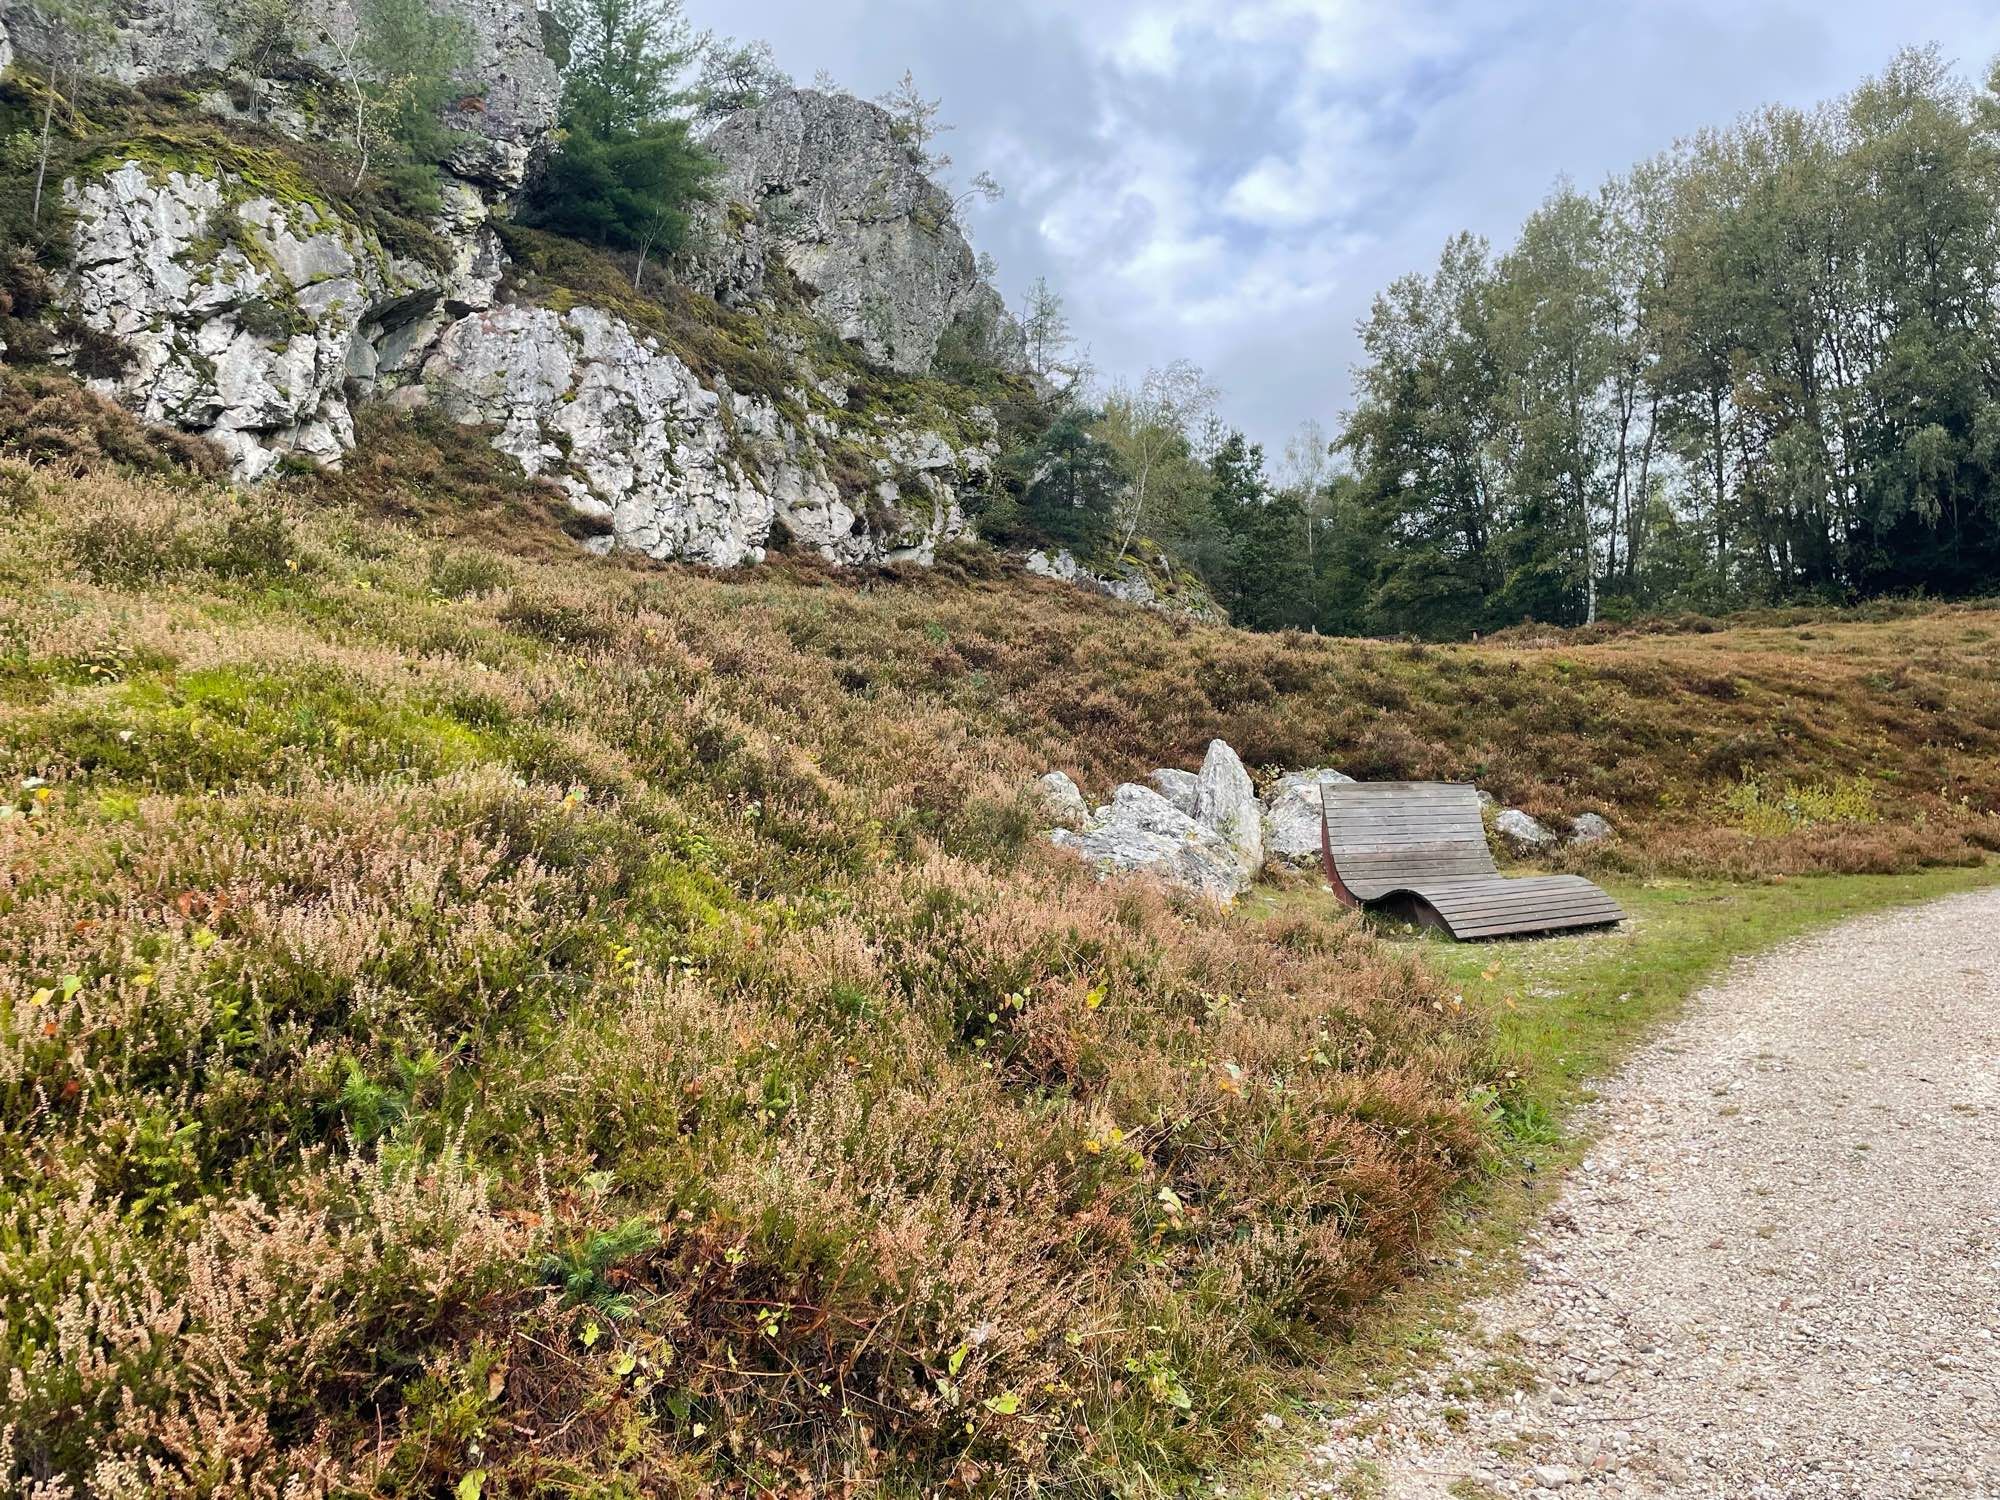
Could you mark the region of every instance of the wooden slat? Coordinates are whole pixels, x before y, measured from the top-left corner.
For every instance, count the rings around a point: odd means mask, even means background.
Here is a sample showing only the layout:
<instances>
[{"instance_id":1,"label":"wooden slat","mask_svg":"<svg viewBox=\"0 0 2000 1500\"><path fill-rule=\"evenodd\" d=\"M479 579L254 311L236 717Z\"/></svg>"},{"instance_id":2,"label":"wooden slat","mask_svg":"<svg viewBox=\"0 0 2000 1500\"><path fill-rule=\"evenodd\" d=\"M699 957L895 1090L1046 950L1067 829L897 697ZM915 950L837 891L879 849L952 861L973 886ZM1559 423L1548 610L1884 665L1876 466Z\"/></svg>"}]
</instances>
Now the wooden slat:
<instances>
[{"instance_id":1,"label":"wooden slat","mask_svg":"<svg viewBox=\"0 0 2000 1500\"><path fill-rule=\"evenodd\" d=\"M1472 787L1430 783L1358 783L1324 787L1322 792L1329 879L1344 898L1369 903L1404 895L1428 905L1457 938L1478 938L1614 923L1623 919L1621 908L1597 886L1577 876L1541 876L1512 879L1500 876L1485 835L1476 792Z\"/></svg>"}]
</instances>

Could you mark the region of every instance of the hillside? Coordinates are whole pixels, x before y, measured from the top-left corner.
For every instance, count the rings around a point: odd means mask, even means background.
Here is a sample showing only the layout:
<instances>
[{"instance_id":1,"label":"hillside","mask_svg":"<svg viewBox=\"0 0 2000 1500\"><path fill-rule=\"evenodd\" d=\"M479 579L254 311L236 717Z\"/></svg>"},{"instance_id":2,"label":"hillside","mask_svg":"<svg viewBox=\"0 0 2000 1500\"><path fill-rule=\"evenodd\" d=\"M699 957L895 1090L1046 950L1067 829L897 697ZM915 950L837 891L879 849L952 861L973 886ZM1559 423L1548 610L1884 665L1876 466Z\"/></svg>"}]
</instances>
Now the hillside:
<instances>
[{"instance_id":1,"label":"hillside","mask_svg":"<svg viewBox=\"0 0 2000 1500\"><path fill-rule=\"evenodd\" d=\"M1245 1452L1298 1366L1401 1274L1509 1109L1510 1083L1484 1023L1409 954L1353 918L1225 914L1138 883L1097 885L1038 838L1025 780L1064 765L1095 789L1228 736L1252 764L1335 764L1358 776L1469 776L1551 819L1602 809L1623 833L1597 860L1637 871L1905 868L2000 847L2000 690L1983 664L2000 611L1968 610L1440 649L1240 633L1127 608L968 550L925 570L834 571L798 562L735 575L583 554L556 529L563 503L449 424L371 428L348 470L239 498L105 406L7 376L10 440L56 458L4 461L4 914L0 935L0 1318L13 1385L0 1446L10 1476L88 1484L94 1494L562 1493L1023 1487L1136 1492Z\"/></svg>"}]
</instances>

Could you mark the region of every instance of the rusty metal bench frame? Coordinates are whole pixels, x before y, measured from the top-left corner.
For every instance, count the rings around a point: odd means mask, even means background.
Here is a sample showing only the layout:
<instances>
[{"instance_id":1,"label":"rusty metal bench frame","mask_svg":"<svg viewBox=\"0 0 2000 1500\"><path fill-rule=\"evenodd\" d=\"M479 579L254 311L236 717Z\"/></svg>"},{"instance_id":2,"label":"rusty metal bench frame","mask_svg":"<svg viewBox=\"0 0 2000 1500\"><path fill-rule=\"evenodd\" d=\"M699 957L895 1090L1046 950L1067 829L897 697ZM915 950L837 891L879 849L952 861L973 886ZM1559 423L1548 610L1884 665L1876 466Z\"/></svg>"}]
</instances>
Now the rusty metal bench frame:
<instances>
[{"instance_id":1,"label":"rusty metal bench frame","mask_svg":"<svg viewBox=\"0 0 2000 1500\"><path fill-rule=\"evenodd\" d=\"M1602 888L1578 876L1503 877L1492 859L1474 787L1439 783L1339 783L1322 787L1322 857L1329 884L1343 904L1374 909L1469 940L1610 925L1623 920L1624 912Z\"/></svg>"}]
</instances>

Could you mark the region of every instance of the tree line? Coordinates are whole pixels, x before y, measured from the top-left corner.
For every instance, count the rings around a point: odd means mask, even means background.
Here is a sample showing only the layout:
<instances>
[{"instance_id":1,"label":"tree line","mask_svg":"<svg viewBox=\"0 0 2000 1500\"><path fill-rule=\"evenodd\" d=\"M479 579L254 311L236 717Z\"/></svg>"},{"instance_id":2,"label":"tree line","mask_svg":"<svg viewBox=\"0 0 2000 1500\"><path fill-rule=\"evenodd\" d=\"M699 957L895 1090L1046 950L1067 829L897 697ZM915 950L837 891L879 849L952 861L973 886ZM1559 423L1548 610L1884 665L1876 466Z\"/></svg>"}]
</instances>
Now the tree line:
<instances>
[{"instance_id":1,"label":"tree line","mask_svg":"<svg viewBox=\"0 0 2000 1500\"><path fill-rule=\"evenodd\" d=\"M1402 277L1377 297L1363 324L1353 406L1331 438L1308 428L1270 476L1254 446L1214 429L1213 409L1167 372L1093 400L1050 431L1056 451L1027 454L1016 508L1052 533L1119 555L1140 535L1205 578L1245 625L1454 637L1529 620L1573 624L1602 616L1917 592L1957 596L2000 589L2000 70L1975 91L1930 50L1911 50L1844 98L1810 109L1775 107L1694 137L1588 193L1561 183L1503 251L1468 233L1451 240L1430 272ZM1060 496L1085 497L1095 480L1102 516L1088 520ZM1083 436L1103 445L1103 462L1083 461Z\"/></svg>"}]
</instances>

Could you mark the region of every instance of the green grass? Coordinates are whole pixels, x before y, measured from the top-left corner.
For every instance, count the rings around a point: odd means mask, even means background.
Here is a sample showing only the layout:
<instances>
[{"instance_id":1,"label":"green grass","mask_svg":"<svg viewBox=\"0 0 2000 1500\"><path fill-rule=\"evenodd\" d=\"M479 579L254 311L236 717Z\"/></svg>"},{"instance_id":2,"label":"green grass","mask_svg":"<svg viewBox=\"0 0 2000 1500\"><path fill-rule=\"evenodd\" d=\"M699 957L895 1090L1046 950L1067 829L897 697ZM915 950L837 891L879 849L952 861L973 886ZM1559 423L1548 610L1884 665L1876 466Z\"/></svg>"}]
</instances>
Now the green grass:
<instances>
[{"instance_id":1,"label":"green grass","mask_svg":"<svg viewBox=\"0 0 2000 1500\"><path fill-rule=\"evenodd\" d=\"M1592 1141L1570 1125L1573 1114L1636 1047L1669 1026L1691 997L1735 960L1858 916L2000 884L2000 860L1981 865L1884 876L1805 876L1750 883L1664 879L1607 886L1628 913L1628 921L1613 932L1463 945L1435 933L1407 933L1399 941L1445 979L1467 1007L1492 1018L1496 1045L1515 1077L1491 1103L1505 1148L1489 1173L1450 1205L1443 1222L1433 1225L1426 1271L1383 1297L1352 1338L1318 1369L1306 1421L1287 1424L1294 1440L1310 1440L1319 1417L1346 1410L1428 1364L1443 1348L1443 1334L1464 1326L1468 1302L1505 1286L1519 1270L1513 1253ZM1332 896L1310 888L1266 896L1251 904L1252 913L1330 910ZM1495 1357L1490 1396L1523 1378L1518 1364ZM1264 1463L1281 1482L1298 1448L1288 1444Z\"/></svg>"}]
</instances>

